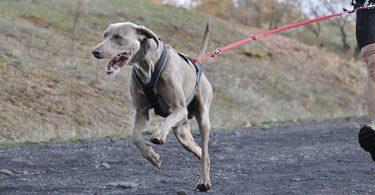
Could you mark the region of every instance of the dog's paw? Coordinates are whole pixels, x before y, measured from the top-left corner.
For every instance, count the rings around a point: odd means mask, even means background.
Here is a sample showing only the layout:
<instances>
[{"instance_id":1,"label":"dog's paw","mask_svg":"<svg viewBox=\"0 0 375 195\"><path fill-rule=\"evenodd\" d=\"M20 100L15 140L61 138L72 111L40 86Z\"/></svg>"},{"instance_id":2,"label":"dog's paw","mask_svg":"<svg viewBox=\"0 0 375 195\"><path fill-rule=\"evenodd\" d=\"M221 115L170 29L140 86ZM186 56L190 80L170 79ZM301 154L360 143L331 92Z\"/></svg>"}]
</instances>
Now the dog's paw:
<instances>
[{"instance_id":1,"label":"dog's paw","mask_svg":"<svg viewBox=\"0 0 375 195\"><path fill-rule=\"evenodd\" d=\"M156 167L161 168L162 162L160 159L160 155L158 154L154 154L156 155L151 155L145 158L152 164L152 165Z\"/></svg>"},{"instance_id":2,"label":"dog's paw","mask_svg":"<svg viewBox=\"0 0 375 195\"><path fill-rule=\"evenodd\" d=\"M201 184L197 184L196 188L195 186L195 191L200 192L206 192L210 190L211 188L211 184L207 183L208 184L202 183Z\"/></svg>"},{"instance_id":3,"label":"dog's paw","mask_svg":"<svg viewBox=\"0 0 375 195\"><path fill-rule=\"evenodd\" d=\"M157 160L154 164L153 162L153 165L159 168L161 168L162 162L160 159L158 162Z\"/></svg>"},{"instance_id":4,"label":"dog's paw","mask_svg":"<svg viewBox=\"0 0 375 195\"><path fill-rule=\"evenodd\" d=\"M150 140L151 143L155 144L160 145L164 144L164 141L162 139L154 137L153 136Z\"/></svg>"}]
</instances>

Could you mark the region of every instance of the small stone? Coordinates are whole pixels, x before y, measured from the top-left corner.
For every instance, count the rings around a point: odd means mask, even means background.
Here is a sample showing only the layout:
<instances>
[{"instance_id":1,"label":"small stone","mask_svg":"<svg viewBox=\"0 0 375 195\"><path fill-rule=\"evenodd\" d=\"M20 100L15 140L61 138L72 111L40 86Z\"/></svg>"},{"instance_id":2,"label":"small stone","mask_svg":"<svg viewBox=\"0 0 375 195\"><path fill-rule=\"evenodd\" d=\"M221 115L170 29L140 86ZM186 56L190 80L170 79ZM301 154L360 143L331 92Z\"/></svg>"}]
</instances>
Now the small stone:
<instances>
[{"instance_id":1,"label":"small stone","mask_svg":"<svg viewBox=\"0 0 375 195\"><path fill-rule=\"evenodd\" d=\"M119 188L128 189L133 188L137 188L138 186L138 184L133 182L111 182L110 184L109 182L107 186Z\"/></svg>"},{"instance_id":2,"label":"small stone","mask_svg":"<svg viewBox=\"0 0 375 195\"><path fill-rule=\"evenodd\" d=\"M296 177L295 178L291 178L290 180L295 182L299 182L304 180L304 178Z\"/></svg>"},{"instance_id":3,"label":"small stone","mask_svg":"<svg viewBox=\"0 0 375 195\"><path fill-rule=\"evenodd\" d=\"M95 167L98 168L103 167L107 169L110 169L112 167L107 163L102 163L97 166Z\"/></svg>"},{"instance_id":4,"label":"small stone","mask_svg":"<svg viewBox=\"0 0 375 195\"><path fill-rule=\"evenodd\" d=\"M16 175L26 175L29 173L27 171L21 170L12 170L12 172Z\"/></svg>"}]
</instances>

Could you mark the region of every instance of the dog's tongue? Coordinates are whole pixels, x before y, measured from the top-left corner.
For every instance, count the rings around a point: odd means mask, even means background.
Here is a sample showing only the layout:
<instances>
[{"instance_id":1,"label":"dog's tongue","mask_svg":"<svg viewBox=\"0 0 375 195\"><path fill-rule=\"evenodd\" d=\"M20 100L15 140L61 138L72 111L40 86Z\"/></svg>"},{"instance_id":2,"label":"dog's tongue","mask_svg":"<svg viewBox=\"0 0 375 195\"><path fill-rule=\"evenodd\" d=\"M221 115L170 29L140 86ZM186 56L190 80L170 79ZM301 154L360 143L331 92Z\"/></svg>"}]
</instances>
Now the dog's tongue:
<instances>
[{"instance_id":1,"label":"dog's tongue","mask_svg":"<svg viewBox=\"0 0 375 195\"><path fill-rule=\"evenodd\" d=\"M118 71L119 66L118 61L115 59L118 57L116 57L112 59L111 60L108 65L106 69L106 73L109 75L113 74L117 69Z\"/></svg>"},{"instance_id":2,"label":"dog's tongue","mask_svg":"<svg viewBox=\"0 0 375 195\"><path fill-rule=\"evenodd\" d=\"M128 59L127 54L125 53L123 54L121 54L113 58L112 58L107 67L106 72L107 74L112 75L118 72L121 67L123 66L123 62Z\"/></svg>"},{"instance_id":3,"label":"dog's tongue","mask_svg":"<svg viewBox=\"0 0 375 195\"><path fill-rule=\"evenodd\" d=\"M114 65L112 66L108 66L106 70L106 72L108 75L112 75L119 71L119 66L118 65Z\"/></svg>"}]
</instances>

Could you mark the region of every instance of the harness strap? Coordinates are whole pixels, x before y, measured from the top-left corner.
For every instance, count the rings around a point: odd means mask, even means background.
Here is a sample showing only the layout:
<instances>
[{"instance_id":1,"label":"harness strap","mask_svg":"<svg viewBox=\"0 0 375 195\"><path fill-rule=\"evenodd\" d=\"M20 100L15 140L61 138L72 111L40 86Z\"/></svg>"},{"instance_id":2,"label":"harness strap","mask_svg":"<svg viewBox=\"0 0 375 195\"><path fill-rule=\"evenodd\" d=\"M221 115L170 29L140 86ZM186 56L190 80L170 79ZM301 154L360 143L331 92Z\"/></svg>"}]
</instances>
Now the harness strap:
<instances>
[{"instance_id":1,"label":"harness strap","mask_svg":"<svg viewBox=\"0 0 375 195\"><path fill-rule=\"evenodd\" d=\"M163 51L160 58L156 63L154 68L154 72L152 73L150 82L145 84L142 80L137 73L133 67L132 71L132 75L138 85L142 88L147 100L151 106L154 110L155 114L162 117L166 117L171 114L163 111L160 105L159 99L155 93L155 88L160 77L165 67L165 65L168 59L168 49L163 43ZM181 53L178 53L180 57L182 57L188 64L192 63L196 70L197 77L196 81L195 86L191 94L188 98L186 103L188 107L194 98L197 88L198 88L203 71L203 64L199 63L195 63L190 57Z\"/></svg>"},{"instance_id":2,"label":"harness strap","mask_svg":"<svg viewBox=\"0 0 375 195\"><path fill-rule=\"evenodd\" d=\"M188 64L191 63L193 64L196 70L197 77L195 86L191 94L187 100L187 107L190 104L194 97L197 89L199 85L204 68L202 63L198 63L194 62L194 60L188 56L184 54L180 53L178 53Z\"/></svg>"},{"instance_id":3,"label":"harness strap","mask_svg":"<svg viewBox=\"0 0 375 195\"><path fill-rule=\"evenodd\" d=\"M138 85L142 88L147 100L154 109L155 114L163 117L167 117L170 113L165 113L161 108L159 101L154 91L160 76L164 69L168 58L167 53L168 55L168 48L163 43L163 50L161 56L155 65L153 75L152 73L150 82L145 84L142 80L137 73L133 67L132 72L132 74Z\"/></svg>"}]
</instances>

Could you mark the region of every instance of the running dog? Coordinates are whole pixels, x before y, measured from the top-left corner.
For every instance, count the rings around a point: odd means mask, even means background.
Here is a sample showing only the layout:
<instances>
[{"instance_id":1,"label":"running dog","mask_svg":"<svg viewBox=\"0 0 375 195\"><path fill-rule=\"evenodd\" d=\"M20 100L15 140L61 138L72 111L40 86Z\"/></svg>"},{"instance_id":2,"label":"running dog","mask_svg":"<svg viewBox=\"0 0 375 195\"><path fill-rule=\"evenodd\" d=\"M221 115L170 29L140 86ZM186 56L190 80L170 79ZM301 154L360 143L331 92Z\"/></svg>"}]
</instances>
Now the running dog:
<instances>
[{"instance_id":1,"label":"running dog","mask_svg":"<svg viewBox=\"0 0 375 195\"><path fill-rule=\"evenodd\" d=\"M107 74L113 75L119 72L120 68L128 65L132 67L132 76L130 84L130 92L134 109L132 132L132 139L142 155L145 158L152 164L157 167L161 167L161 163L160 156L153 149L150 143L157 144L161 144L165 143L168 133L172 130L179 141L185 148L199 158L201 162L201 176L195 189L197 191L207 191L211 189L210 176L210 162L208 150L209 135L210 129L209 111L211 102L213 98L213 90L211 84L202 72L202 65L195 62L187 56L176 51L173 47L162 42L156 34L145 27L129 22L122 23L110 24L103 34L101 42L92 50L92 54L98 59L110 59L107 69ZM155 130L149 143L143 140L142 133L149 119L149 110L153 108L156 114L166 118L161 125ZM190 120L195 118L199 127L202 144L202 148L195 142L190 130ZM202 39L198 56L199 57L204 55L207 45L209 34L209 22Z\"/></svg>"}]
</instances>

